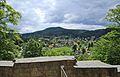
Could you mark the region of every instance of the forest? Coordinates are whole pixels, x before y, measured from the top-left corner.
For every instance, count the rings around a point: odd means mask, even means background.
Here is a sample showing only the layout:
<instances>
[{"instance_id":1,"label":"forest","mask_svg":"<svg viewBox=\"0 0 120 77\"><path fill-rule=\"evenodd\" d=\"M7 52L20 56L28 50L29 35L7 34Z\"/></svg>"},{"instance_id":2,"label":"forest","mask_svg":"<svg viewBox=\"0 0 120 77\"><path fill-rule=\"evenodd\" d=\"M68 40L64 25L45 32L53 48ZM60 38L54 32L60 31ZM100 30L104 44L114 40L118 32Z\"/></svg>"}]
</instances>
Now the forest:
<instances>
[{"instance_id":1,"label":"forest","mask_svg":"<svg viewBox=\"0 0 120 77\"><path fill-rule=\"evenodd\" d=\"M107 21L112 22L112 24L108 24L106 29L100 30L91 31L83 30L71 30L60 28L61 27L55 28L49 28L42 31L35 32L33 33L21 34L15 29L9 27L9 24L16 25L17 25L22 16L22 15L7 3L6 0L2 0L1 2L0 0L0 60L14 60L17 58L37 57L42 56L65 56L63 55L75 56L77 60L100 60L103 62L111 64L116 64L114 65L120 64L120 4L116 5L116 7L114 8L109 9L109 11L107 12L105 17L102 18Z\"/></svg>"}]
</instances>

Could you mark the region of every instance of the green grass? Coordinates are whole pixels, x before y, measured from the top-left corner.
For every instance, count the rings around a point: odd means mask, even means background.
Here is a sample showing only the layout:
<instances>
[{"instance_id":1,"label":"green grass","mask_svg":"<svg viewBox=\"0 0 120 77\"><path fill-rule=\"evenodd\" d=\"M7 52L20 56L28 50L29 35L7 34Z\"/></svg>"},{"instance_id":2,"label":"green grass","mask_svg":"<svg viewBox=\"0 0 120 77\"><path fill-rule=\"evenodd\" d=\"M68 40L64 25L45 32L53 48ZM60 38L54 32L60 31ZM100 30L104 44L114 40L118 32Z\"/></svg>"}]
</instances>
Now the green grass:
<instances>
[{"instance_id":1,"label":"green grass","mask_svg":"<svg viewBox=\"0 0 120 77\"><path fill-rule=\"evenodd\" d=\"M44 56L62 56L69 55L67 56L73 55L73 53L70 47L61 47L59 48L55 48L49 49L51 48L44 49L44 50L43 53L44 51Z\"/></svg>"}]
</instances>

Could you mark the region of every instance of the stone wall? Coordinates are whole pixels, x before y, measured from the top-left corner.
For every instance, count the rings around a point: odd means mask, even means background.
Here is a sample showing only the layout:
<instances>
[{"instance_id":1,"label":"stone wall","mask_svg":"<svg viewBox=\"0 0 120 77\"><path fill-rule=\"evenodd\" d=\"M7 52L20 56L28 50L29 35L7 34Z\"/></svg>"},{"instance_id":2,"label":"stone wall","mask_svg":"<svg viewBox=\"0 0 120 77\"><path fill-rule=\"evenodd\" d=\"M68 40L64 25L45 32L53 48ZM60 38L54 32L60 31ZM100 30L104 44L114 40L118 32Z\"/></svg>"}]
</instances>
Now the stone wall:
<instances>
[{"instance_id":1,"label":"stone wall","mask_svg":"<svg viewBox=\"0 0 120 77\"><path fill-rule=\"evenodd\" d=\"M118 72L118 77L120 77L120 72Z\"/></svg>"},{"instance_id":2,"label":"stone wall","mask_svg":"<svg viewBox=\"0 0 120 77\"><path fill-rule=\"evenodd\" d=\"M76 68L76 73L75 71L76 77L117 77L117 69L115 68Z\"/></svg>"},{"instance_id":3,"label":"stone wall","mask_svg":"<svg viewBox=\"0 0 120 77\"><path fill-rule=\"evenodd\" d=\"M20 63L14 64L13 70L14 68L13 73L14 73L13 77L61 77L61 65L64 65L65 69L65 70L67 73L69 77L75 77L74 75L73 68L74 64L75 66L75 61L73 60L68 61L70 60L66 61L51 61L47 62L33 63Z\"/></svg>"},{"instance_id":4,"label":"stone wall","mask_svg":"<svg viewBox=\"0 0 120 77\"><path fill-rule=\"evenodd\" d=\"M11 75L13 75L12 71L12 67L0 67L0 77L14 77Z\"/></svg>"},{"instance_id":5,"label":"stone wall","mask_svg":"<svg viewBox=\"0 0 120 77\"><path fill-rule=\"evenodd\" d=\"M63 60L60 59L56 60L51 60L47 59L43 60L41 58L40 62L37 58L38 61L31 59L28 61L27 62L28 58L27 60L18 61L16 62L12 65L8 66L8 64L6 64L6 61L3 65L0 66L0 77L61 77L61 73L62 75L62 77L66 76L62 74L64 74L62 70L61 72L61 66L64 66L64 68L63 68L66 73L68 77L120 77L120 71L118 74L117 69L118 68L111 66L108 65L100 67L100 65L96 67L95 66L89 67L87 66L89 65L85 65L84 67L84 63L78 66L77 67L76 61L75 59L71 59ZM99 64L95 62L94 64ZM2 66L5 64L7 65L5 66Z\"/></svg>"}]
</instances>

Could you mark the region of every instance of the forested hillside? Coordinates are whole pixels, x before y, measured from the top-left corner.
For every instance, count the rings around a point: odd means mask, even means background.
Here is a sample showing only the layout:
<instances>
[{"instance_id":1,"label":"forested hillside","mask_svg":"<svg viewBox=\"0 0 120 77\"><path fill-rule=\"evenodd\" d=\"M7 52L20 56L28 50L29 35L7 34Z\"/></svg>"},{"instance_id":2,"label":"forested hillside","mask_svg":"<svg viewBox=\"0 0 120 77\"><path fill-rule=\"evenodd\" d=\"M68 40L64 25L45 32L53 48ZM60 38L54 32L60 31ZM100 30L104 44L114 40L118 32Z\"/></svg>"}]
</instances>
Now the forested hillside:
<instances>
[{"instance_id":1,"label":"forested hillside","mask_svg":"<svg viewBox=\"0 0 120 77\"><path fill-rule=\"evenodd\" d=\"M79 30L75 29L77 30L73 29L66 29L59 27L50 27L52 28L48 28L44 30L31 33L22 34L22 36L24 39L29 38L39 38L44 37L42 38L46 37L49 38L66 36L69 38L86 38L94 36L96 38L97 38L111 31L112 30L114 29L109 28L105 29L93 30L89 31L91 30Z\"/></svg>"}]
</instances>

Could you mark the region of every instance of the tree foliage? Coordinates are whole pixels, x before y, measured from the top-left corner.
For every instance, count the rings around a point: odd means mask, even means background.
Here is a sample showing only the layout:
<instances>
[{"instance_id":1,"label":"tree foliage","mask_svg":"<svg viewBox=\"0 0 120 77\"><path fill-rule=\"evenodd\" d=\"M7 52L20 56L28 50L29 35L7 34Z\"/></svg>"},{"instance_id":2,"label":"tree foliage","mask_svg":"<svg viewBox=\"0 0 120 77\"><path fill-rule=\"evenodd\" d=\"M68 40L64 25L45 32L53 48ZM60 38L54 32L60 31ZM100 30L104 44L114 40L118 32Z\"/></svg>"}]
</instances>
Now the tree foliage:
<instances>
[{"instance_id":1,"label":"tree foliage","mask_svg":"<svg viewBox=\"0 0 120 77\"><path fill-rule=\"evenodd\" d=\"M9 24L13 25L17 25L18 21L21 17L20 13L15 10L9 5L6 3L6 0L1 0L0 3L0 60L11 60L18 56L19 47L20 46L16 45L16 41L18 40L22 40L21 39L16 31L16 30L10 28L9 25Z\"/></svg>"},{"instance_id":2,"label":"tree foliage","mask_svg":"<svg viewBox=\"0 0 120 77\"><path fill-rule=\"evenodd\" d=\"M18 20L21 16L20 13L15 10L9 5L7 4L5 0L4 1L0 1L0 25L8 26L7 25L7 23L11 23L12 24L17 25L18 21Z\"/></svg>"},{"instance_id":3,"label":"tree foliage","mask_svg":"<svg viewBox=\"0 0 120 77\"><path fill-rule=\"evenodd\" d=\"M17 30L12 29L8 27L9 24L13 25L17 25L18 21L21 17L21 15L18 11L14 10L11 6L6 3L6 0L1 0L0 3L0 34L2 37L3 38L9 38L9 37L15 40L16 39L20 38L19 37L16 31Z\"/></svg>"},{"instance_id":4,"label":"tree foliage","mask_svg":"<svg viewBox=\"0 0 120 77\"><path fill-rule=\"evenodd\" d=\"M39 41L37 41L33 39L29 39L26 43L23 44L23 52L22 53L23 57L38 57L43 55L42 52L43 44Z\"/></svg>"},{"instance_id":5,"label":"tree foliage","mask_svg":"<svg viewBox=\"0 0 120 77\"><path fill-rule=\"evenodd\" d=\"M118 23L116 24L120 26L120 4L118 4L115 8L111 9L110 8L105 18L107 20L111 22L113 22Z\"/></svg>"},{"instance_id":6,"label":"tree foliage","mask_svg":"<svg viewBox=\"0 0 120 77\"><path fill-rule=\"evenodd\" d=\"M97 59L110 64L120 64L120 32L116 31L112 31L107 34L103 36L98 40L96 42L92 50L93 52L92 57L95 59Z\"/></svg>"},{"instance_id":7,"label":"tree foliage","mask_svg":"<svg viewBox=\"0 0 120 77\"><path fill-rule=\"evenodd\" d=\"M20 47L17 45L15 45L15 41L14 41L10 39L2 39L0 42L0 60L12 60L17 57L19 57L19 55Z\"/></svg>"},{"instance_id":8,"label":"tree foliage","mask_svg":"<svg viewBox=\"0 0 120 77\"><path fill-rule=\"evenodd\" d=\"M114 8L109 10L105 18L106 20L111 22L115 22L117 24L114 24L110 25L110 28L114 28L117 30L114 30L101 37L101 38L97 40L93 48L92 49L93 53L92 54L93 59L97 59L110 64L120 64L119 61L120 63L120 27L119 29L120 25L120 4L119 4Z\"/></svg>"},{"instance_id":9,"label":"tree foliage","mask_svg":"<svg viewBox=\"0 0 120 77\"><path fill-rule=\"evenodd\" d=\"M113 24L109 26L112 28L113 28L117 29L110 32L103 36L98 40L97 41L95 44L95 45L92 50L93 50L93 52L92 56L94 59L98 59L107 63L112 64L120 64L119 61L120 63L120 27L119 29L120 25L120 4L119 4L114 8L109 10L105 18L107 20L111 22L115 22L117 24Z\"/></svg>"}]
</instances>

